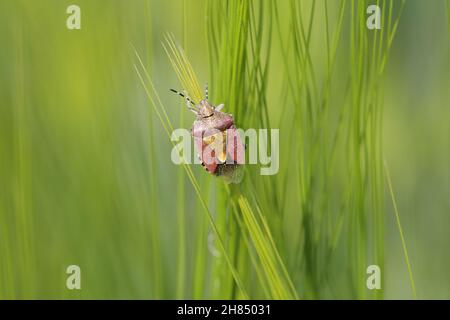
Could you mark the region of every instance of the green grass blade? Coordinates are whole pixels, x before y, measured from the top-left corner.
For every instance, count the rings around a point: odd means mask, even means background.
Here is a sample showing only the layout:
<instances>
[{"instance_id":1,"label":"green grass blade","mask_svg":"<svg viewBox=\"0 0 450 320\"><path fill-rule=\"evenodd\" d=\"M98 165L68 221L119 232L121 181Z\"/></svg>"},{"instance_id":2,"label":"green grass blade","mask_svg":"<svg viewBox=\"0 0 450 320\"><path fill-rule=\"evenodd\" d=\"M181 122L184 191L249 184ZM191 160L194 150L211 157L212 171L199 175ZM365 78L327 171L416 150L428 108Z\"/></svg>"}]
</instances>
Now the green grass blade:
<instances>
[{"instance_id":1,"label":"green grass blade","mask_svg":"<svg viewBox=\"0 0 450 320\"><path fill-rule=\"evenodd\" d=\"M385 161L385 171L390 195L396 219L398 229L401 240L405 261L408 271L411 287L414 299L418 299L417 298L416 288L410 261L406 244L406 241L404 236L404 232L401 224L400 217L395 196L390 175L387 165Z\"/></svg>"}]
</instances>

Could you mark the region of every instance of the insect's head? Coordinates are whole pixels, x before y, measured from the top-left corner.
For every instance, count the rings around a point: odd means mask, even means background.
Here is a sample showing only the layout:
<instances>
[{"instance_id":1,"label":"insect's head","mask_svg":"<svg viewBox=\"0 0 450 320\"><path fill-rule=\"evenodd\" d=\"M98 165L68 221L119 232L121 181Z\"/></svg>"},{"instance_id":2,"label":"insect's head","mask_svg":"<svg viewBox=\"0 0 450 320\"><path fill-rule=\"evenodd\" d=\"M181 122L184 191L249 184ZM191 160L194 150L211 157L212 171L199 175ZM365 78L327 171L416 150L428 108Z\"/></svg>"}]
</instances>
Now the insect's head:
<instances>
[{"instance_id":1,"label":"insect's head","mask_svg":"<svg viewBox=\"0 0 450 320\"><path fill-rule=\"evenodd\" d=\"M197 104L193 101L187 96L187 93L181 93L173 89L169 89L173 92L177 94L186 99L186 105L189 110L196 114L197 118L205 118L209 117L213 115L215 110L220 111L220 109L224 106L222 105L218 106L218 109L215 109L208 101L208 87L206 84L205 91L205 99L203 99Z\"/></svg>"},{"instance_id":2,"label":"insect's head","mask_svg":"<svg viewBox=\"0 0 450 320\"><path fill-rule=\"evenodd\" d=\"M198 107L198 115L200 118L204 118L212 116L214 113L214 107L205 99L204 99L200 101Z\"/></svg>"}]
</instances>

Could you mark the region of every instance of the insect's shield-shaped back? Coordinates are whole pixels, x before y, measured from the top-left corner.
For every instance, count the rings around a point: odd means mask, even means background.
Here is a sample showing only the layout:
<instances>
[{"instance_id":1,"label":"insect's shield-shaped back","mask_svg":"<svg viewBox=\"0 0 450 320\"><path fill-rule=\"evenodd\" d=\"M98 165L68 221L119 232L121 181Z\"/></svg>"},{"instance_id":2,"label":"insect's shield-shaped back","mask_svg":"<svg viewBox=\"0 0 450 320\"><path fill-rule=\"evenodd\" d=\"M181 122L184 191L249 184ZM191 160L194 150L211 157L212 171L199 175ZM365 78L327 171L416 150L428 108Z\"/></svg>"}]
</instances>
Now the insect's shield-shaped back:
<instances>
[{"instance_id":1,"label":"insect's shield-shaped back","mask_svg":"<svg viewBox=\"0 0 450 320\"><path fill-rule=\"evenodd\" d=\"M216 168L217 165L222 164L245 164L245 149L241 142L241 140L236 129L232 128L222 131L212 128L199 133L194 134L194 140L197 151L203 163L212 167Z\"/></svg>"}]
</instances>

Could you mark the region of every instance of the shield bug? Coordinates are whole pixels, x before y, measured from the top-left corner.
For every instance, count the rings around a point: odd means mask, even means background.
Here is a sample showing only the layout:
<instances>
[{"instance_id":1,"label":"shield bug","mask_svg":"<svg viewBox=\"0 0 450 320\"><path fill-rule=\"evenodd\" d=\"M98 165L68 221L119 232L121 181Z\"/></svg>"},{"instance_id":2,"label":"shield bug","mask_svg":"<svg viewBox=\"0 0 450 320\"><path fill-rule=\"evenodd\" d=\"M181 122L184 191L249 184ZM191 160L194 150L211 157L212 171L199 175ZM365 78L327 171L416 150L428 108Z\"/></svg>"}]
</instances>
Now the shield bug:
<instances>
[{"instance_id":1,"label":"shield bug","mask_svg":"<svg viewBox=\"0 0 450 320\"><path fill-rule=\"evenodd\" d=\"M173 89L169 89L185 99L187 108L196 115L196 119L193 124L191 131L199 156L202 165L209 173L223 178L228 183L237 183L241 182L243 175L242 164L244 164L244 155L245 149L242 143L234 122L233 116L221 111L225 104L214 106L208 101L208 88L206 85L205 90L205 98L196 103L190 99L186 92L183 94Z\"/></svg>"}]
</instances>

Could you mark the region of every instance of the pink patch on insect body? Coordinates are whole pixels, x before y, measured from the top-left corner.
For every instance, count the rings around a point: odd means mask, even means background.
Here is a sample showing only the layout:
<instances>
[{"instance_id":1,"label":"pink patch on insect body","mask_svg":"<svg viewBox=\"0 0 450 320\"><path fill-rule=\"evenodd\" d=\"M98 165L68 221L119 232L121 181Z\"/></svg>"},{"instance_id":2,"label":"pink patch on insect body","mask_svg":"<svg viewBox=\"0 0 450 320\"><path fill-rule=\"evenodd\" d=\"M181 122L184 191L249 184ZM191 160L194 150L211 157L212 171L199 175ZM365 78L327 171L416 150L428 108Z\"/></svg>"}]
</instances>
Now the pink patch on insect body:
<instances>
[{"instance_id":1,"label":"pink patch on insect body","mask_svg":"<svg viewBox=\"0 0 450 320\"><path fill-rule=\"evenodd\" d=\"M226 148L228 157L235 163L238 164L244 164L245 162L245 149L237 130L235 126L233 124L231 127L227 129L227 146Z\"/></svg>"}]
</instances>

